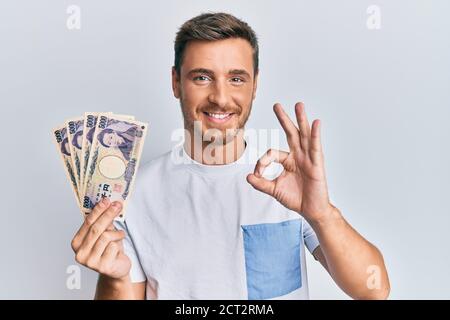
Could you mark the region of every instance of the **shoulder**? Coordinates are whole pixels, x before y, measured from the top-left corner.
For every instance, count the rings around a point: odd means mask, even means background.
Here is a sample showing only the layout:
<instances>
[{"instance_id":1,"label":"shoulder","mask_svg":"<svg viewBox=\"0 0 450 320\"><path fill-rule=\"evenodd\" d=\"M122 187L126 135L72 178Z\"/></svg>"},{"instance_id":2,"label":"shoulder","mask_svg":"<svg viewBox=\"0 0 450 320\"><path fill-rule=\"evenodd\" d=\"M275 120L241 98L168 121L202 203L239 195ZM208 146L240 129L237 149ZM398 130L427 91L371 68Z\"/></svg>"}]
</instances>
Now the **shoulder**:
<instances>
[{"instance_id":1,"label":"shoulder","mask_svg":"<svg viewBox=\"0 0 450 320\"><path fill-rule=\"evenodd\" d=\"M139 165L135 174L134 186L132 186L132 191L128 200L127 201L127 222L132 222L133 218L137 218L145 206L148 200L153 200L158 197L158 193L162 182L167 172L167 164L170 160L170 151Z\"/></svg>"},{"instance_id":2,"label":"shoulder","mask_svg":"<svg viewBox=\"0 0 450 320\"><path fill-rule=\"evenodd\" d=\"M138 176L148 176L160 171L162 168L166 167L168 162L170 162L171 155L171 151L170 151L158 156L155 158L142 164L139 169Z\"/></svg>"},{"instance_id":3,"label":"shoulder","mask_svg":"<svg viewBox=\"0 0 450 320\"><path fill-rule=\"evenodd\" d=\"M170 151L167 152L155 158L146 162L140 164L136 172L135 183L133 194L135 194L134 198L138 197L139 193L147 193L152 186L157 185L160 180L166 175L168 170L168 166L170 162Z\"/></svg>"}]
</instances>

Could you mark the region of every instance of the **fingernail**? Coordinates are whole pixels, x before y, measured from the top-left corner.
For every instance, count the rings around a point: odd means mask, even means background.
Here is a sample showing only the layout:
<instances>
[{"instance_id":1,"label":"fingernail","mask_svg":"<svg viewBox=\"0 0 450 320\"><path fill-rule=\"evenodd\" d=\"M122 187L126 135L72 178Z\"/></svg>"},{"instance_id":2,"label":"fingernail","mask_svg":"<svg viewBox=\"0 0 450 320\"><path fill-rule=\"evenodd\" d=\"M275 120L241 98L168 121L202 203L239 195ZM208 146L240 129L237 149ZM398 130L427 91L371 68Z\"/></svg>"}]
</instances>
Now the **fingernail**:
<instances>
[{"instance_id":1,"label":"fingernail","mask_svg":"<svg viewBox=\"0 0 450 320\"><path fill-rule=\"evenodd\" d=\"M114 202L112 205L112 206L116 212L117 211L121 208L121 203L119 202Z\"/></svg>"},{"instance_id":2,"label":"fingernail","mask_svg":"<svg viewBox=\"0 0 450 320\"><path fill-rule=\"evenodd\" d=\"M102 205L107 205L109 201L107 197L103 197L101 201Z\"/></svg>"}]
</instances>

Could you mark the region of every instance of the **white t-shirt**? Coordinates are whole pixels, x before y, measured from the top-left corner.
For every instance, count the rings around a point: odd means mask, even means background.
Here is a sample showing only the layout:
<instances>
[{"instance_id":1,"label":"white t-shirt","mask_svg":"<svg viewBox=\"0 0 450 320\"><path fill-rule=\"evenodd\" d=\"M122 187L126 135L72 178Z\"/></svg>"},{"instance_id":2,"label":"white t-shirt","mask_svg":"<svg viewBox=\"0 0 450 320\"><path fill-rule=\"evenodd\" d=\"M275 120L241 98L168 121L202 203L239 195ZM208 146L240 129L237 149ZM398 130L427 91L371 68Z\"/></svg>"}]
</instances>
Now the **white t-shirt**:
<instances>
[{"instance_id":1,"label":"white t-shirt","mask_svg":"<svg viewBox=\"0 0 450 320\"><path fill-rule=\"evenodd\" d=\"M305 246L311 253L320 243L309 224L297 213L286 208L273 198L254 189L246 180L246 175L253 172L258 153L248 145L238 161L225 165L204 165L194 161L186 153L182 145L178 145L169 152L143 166L139 170L133 192L128 204L125 223L115 221L115 226L126 231L127 236L124 242L124 250L132 262L130 275L133 282L147 281L147 299L309 299L305 255Z\"/></svg>"}]
</instances>

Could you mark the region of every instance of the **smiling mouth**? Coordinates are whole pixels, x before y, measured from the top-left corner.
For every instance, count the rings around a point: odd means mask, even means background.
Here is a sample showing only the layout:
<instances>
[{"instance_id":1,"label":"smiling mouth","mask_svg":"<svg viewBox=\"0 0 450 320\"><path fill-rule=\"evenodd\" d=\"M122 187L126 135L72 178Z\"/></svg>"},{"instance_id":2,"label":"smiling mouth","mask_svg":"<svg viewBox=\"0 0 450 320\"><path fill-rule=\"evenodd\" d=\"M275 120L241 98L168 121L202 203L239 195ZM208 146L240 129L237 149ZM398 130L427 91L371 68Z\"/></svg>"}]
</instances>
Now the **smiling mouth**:
<instances>
[{"instance_id":1,"label":"smiling mouth","mask_svg":"<svg viewBox=\"0 0 450 320\"><path fill-rule=\"evenodd\" d=\"M208 120L209 120L213 122L220 123L226 122L228 120L235 114L233 113L218 113L202 112L207 116Z\"/></svg>"}]
</instances>

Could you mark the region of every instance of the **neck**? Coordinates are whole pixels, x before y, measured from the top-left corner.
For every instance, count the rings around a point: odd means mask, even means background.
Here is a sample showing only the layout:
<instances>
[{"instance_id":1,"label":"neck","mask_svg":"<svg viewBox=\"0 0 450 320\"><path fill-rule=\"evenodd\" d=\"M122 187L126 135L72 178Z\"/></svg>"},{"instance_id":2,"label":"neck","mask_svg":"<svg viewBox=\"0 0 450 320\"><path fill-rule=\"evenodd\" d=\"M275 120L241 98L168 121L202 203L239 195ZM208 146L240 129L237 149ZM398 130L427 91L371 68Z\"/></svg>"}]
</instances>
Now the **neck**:
<instances>
[{"instance_id":1,"label":"neck","mask_svg":"<svg viewBox=\"0 0 450 320\"><path fill-rule=\"evenodd\" d=\"M228 143L216 143L208 141L203 141L202 137L196 138L196 133L191 133L189 138L185 139L184 146L185 151L191 158L200 163L207 165L225 165L237 161L242 155L246 148L246 144L243 136L245 131L242 128Z\"/></svg>"}]
</instances>

